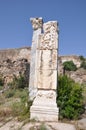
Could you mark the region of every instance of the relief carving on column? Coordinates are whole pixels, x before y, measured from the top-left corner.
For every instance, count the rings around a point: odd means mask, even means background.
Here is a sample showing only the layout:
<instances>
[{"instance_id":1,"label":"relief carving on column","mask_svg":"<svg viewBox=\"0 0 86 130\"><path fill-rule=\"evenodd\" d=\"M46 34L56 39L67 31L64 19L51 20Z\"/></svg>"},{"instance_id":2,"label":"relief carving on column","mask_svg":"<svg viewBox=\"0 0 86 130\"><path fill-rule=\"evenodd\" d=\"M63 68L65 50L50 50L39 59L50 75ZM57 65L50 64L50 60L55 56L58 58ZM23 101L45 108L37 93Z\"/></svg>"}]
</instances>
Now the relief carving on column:
<instances>
[{"instance_id":1,"label":"relief carving on column","mask_svg":"<svg viewBox=\"0 0 86 130\"><path fill-rule=\"evenodd\" d=\"M30 18L30 20L32 24L33 29L36 30L39 28L42 28L43 24L43 20L40 16L40 18Z\"/></svg>"},{"instance_id":2,"label":"relief carving on column","mask_svg":"<svg viewBox=\"0 0 86 130\"><path fill-rule=\"evenodd\" d=\"M48 50L53 49L54 49L58 48L57 44L58 34L57 36L58 30L57 26L58 28L57 23L56 21L53 21L51 22L44 23L43 27L44 33L45 34L40 34L39 36L39 40L40 46L39 44L38 48L46 50L46 49L50 49Z\"/></svg>"}]
</instances>

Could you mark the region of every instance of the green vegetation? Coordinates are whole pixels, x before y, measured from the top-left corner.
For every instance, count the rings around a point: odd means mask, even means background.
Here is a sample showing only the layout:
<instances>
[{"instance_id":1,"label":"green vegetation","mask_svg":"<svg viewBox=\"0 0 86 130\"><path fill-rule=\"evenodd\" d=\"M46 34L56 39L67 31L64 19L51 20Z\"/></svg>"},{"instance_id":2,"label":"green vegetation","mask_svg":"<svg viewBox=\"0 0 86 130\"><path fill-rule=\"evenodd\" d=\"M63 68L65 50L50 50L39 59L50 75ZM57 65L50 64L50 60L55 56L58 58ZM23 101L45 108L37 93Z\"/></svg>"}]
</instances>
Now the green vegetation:
<instances>
[{"instance_id":1,"label":"green vegetation","mask_svg":"<svg viewBox=\"0 0 86 130\"><path fill-rule=\"evenodd\" d=\"M28 100L28 90L27 85L28 87L26 80L25 82L25 78L21 75L18 77L16 77L14 76L13 82L10 83L10 88L0 95L0 117L3 117L3 119L10 116L13 117L18 117L16 118L20 121L29 119L30 113L30 107L32 103L32 102ZM77 83L76 83L65 75L63 76L59 76L58 81L58 91L57 103L59 107L60 111L60 119L66 118L69 119L78 119L80 116L84 111L84 105L82 105L86 103L85 101L83 104L83 94L82 96L83 88ZM45 126L41 126L40 130L41 129L45 129L46 128L41 128ZM84 87L85 92L86 91L86 87ZM3 80L1 80L1 83L3 83ZM86 99L86 98L84 95L85 99Z\"/></svg>"},{"instance_id":2,"label":"green vegetation","mask_svg":"<svg viewBox=\"0 0 86 130\"><path fill-rule=\"evenodd\" d=\"M83 60L80 67L84 69L86 69L86 59L84 62Z\"/></svg>"},{"instance_id":3,"label":"green vegetation","mask_svg":"<svg viewBox=\"0 0 86 130\"><path fill-rule=\"evenodd\" d=\"M84 56L79 56L80 60L81 60L81 64L80 67L84 69L86 69L86 58L82 57Z\"/></svg>"},{"instance_id":4,"label":"green vegetation","mask_svg":"<svg viewBox=\"0 0 86 130\"><path fill-rule=\"evenodd\" d=\"M13 81L10 83L9 84L12 88L19 89L17 88L22 89L23 89L29 86L28 85L28 84L24 76L20 74L17 78L14 74L14 76Z\"/></svg>"},{"instance_id":5,"label":"green vegetation","mask_svg":"<svg viewBox=\"0 0 86 130\"><path fill-rule=\"evenodd\" d=\"M64 70L71 71L76 71L77 69L76 65L72 62L74 61L67 61L63 63L64 69Z\"/></svg>"},{"instance_id":6,"label":"green vegetation","mask_svg":"<svg viewBox=\"0 0 86 130\"><path fill-rule=\"evenodd\" d=\"M10 89L4 92L3 95L0 95L0 117L1 117L5 118L9 116L16 117L18 117L16 118L20 121L24 120L29 119L30 114L29 110L30 112L30 107L32 103L32 102L28 100L28 94L29 96L28 91L28 89L16 89L16 90L11 88Z\"/></svg>"},{"instance_id":7,"label":"green vegetation","mask_svg":"<svg viewBox=\"0 0 86 130\"><path fill-rule=\"evenodd\" d=\"M2 75L0 75L0 90L3 89L4 81L2 77Z\"/></svg>"},{"instance_id":8,"label":"green vegetation","mask_svg":"<svg viewBox=\"0 0 86 130\"><path fill-rule=\"evenodd\" d=\"M19 121L21 121L29 118L30 114L29 110L30 110L31 103L32 102L28 101L28 94L27 90L20 90L22 91L18 90L20 91L16 93L20 93L19 96L20 101L16 102L13 103L11 107L12 109L12 113L13 117L17 117ZM16 94L16 96L17 96L17 95Z\"/></svg>"},{"instance_id":9,"label":"green vegetation","mask_svg":"<svg viewBox=\"0 0 86 130\"><path fill-rule=\"evenodd\" d=\"M83 98L82 94L83 90L81 86L77 83L76 83L65 75L63 76L59 76L58 83L58 92L57 103L59 107L60 111L60 119L66 118L69 119L78 119L80 116L84 111Z\"/></svg>"},{"instance_id":10,"label":"green vegetation","mask_svg":"<svg viewBox=\"0 0 86 130\"><path fill-rule=\"evenodd\" d=\"M30 112L30 107L32 103L32 102L28 100L28 95L29 95L28 93L27 82L25 82L25 78L21 75L18 77L14 77L13 82L9 83L10 84L10 88L0 95L0 118L1 116L4 120L7 117L11 116L13 117L17 117L17 119L21 121L24 120L29 119L30 114L29 110Z\"/></svg>"},{"instance_id":11,"label":"green vegetation","mask_svg":"<svg viewBox=\"0 0 86 130\"><path fill-rule=\"evenodd\" d=\"M84 83L82 84L83 88L83 98L84 96L83 101L86 107L86 83Z\"/></svg>"},{"instance_id":12,"label":"green vegetation","mask_svg":"<svg viewBox=\"0 0 86 130\"><path fill-rule=\"evenodd\" d=\"M80 56L79 57L81 61L85 61L84 55L83 57L82 55Z\"/></svg>"}]
</instances>

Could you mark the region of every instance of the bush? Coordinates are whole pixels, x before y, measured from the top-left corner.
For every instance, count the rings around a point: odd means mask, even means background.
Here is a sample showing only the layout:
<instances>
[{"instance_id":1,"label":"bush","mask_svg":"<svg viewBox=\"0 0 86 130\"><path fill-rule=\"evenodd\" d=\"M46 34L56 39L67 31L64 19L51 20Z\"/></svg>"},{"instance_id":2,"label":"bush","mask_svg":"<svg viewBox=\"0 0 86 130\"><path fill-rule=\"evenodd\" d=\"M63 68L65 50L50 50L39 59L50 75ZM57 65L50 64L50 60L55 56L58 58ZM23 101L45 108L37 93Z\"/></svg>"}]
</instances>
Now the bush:
<instances>
[{"instance_id":1,"label":"bush","mask_svg":"<svg viewBox=\"0 0 86 130\"><path fill-rule=\"evenodd\" d=\"M85 59L82 55L80 56L79 57L81 61L85 61Z\"/></svg>"},{"instance_id":2,"label":"bush","mask_svg":"<svg viewBox=\"0 0 86 130\"><path fill-rule=\"evenodd\" d=\"M76 71L77 69L76 65L72 62L74 61L67 61L63 63L64 69L64 70L71 71Z\"/></svg>"},{"instance_id":3,"label":"bush","mask_svg":"<svg viewBox=\"0 0 86 130\"><path fill-rule=\"evenodd\" d=\"M29 118L30 116L30 107L32 103L31 101L28 101L28 94L29 96L28 91L29 90L25 89L27 90L23 89L19 91L21 92L19 93L23 93L21 94L20 95L20 101L18 102L14 102L12 105L12 114L13 116L18 118L19 121L21 121Z\"/></svg>"},{"instance_id":4,"label":"bush","mask_svg":"<svg viewBox=\"0 0 86 130\"><path fill-rule=\"evenodd\" d=\"M5 97L6 98L10 98L14 96L15 94L15 90L14 89L10 89L8 90L4 93Z\"/></svg>"},{"instance_id":5,"label":"bush","mask_svg":"<svg viewBox=\"0 0 86 130\"><path fill-rule=\"evenodd\" d=\"M79 117L84 111L83 98L82 93L83 89L82 88L79 84L74 82L73 80L69 78L65 75L63 76L59 76L58 81L58 92L57 103L59 107L60 111L60 119L64 118L71 119L78 119Z\"/></svg>"},{"instance_id":6,"label":"bush","mask_svg":"<svg viewBox=\"0 0 86 130\"><path fill-rule=\"evenodd\" d=\"M86 69L86 61L82 61L81 66L79 67Z\"/></svg>"},{"instance_id":7,"label":"bush","mask_svg":"<svg viewBox=\"0 0 86 130\"><path fill-rule=\"evenodd\" d=\"M81 63L80 67L84 69L86 69L86 60L83 56L79 56L81 61Z\"/></svg>"},{"instance_id":8,"label":"bush","mask_svg":"<svg viewBox=\"0 0 86 130\"><path fill-rule=\"evenodd\" d=\"M1 75L0 78L0 86L3 86L4 85L4 81Z\"/></svg>"},{"instance_id":9,"label":"bush","mask_svg":"<svg viewBox=\"0 0 86 130\"><path fill-rule=\"evenodd\" d=\"M86 106L86 83L84 83L82 84L83 88L83 97L84 97L83 101L85 106Z\"/></svg>"},{"instance_id":10,"label":"bush","mask_svg":"<svg viewBox=\"0 0 86 130\"><path fill-rule=\"evenodd\" d=\"M28 84L24 76L23 75L19 75L19 77L17 77L14 75L13 81L10 83L9 84L13 87L11 88L23 89L29 86L28 85Z\"/></svg>"}]
</instances>

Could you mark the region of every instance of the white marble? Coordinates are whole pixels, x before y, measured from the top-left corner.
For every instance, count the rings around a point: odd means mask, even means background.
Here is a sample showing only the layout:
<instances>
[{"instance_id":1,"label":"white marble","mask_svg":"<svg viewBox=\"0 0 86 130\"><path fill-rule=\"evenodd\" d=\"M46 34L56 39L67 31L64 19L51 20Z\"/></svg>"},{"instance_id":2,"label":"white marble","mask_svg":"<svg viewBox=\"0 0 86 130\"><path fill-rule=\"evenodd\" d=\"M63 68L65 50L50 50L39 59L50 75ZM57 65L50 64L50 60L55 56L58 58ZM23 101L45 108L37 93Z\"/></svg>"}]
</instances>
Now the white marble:
<instances>
[{"instance_id":1,"label":"white marble","mask_svg":"<svg viewBox=\"0 0 86 130\"><path fill-rule=\"evenodd\" d=\"M32 62L32 71L34 68L33 75L31 75L33 79L31 81L32 85L34 82L34 85L32 86L30 86L32 94L31 96L35 98L33 101L33 103L30 109L30 118L32 119L34 118L39 121L58 121L58 116L59 110L56 103L56 99L57 83L57 77L58 53L58 30L57 21L49 21L51 22L44 23L43 26L43 31L45 32L41 33L37 34L37 35L36 39L33 39L34 42L35 40L36 46L34 50L35 51ZM38 29L38 26L42 28L38 19L37 18L34 20L33 18L32 21L33 29L36 30ZM37 22L34 22L35 20ZM39 22L38 24L36 23ZM33 42L32 44L34 45ZM34 33L33 34L34 36Z\"/></svg>"}]
</instances>

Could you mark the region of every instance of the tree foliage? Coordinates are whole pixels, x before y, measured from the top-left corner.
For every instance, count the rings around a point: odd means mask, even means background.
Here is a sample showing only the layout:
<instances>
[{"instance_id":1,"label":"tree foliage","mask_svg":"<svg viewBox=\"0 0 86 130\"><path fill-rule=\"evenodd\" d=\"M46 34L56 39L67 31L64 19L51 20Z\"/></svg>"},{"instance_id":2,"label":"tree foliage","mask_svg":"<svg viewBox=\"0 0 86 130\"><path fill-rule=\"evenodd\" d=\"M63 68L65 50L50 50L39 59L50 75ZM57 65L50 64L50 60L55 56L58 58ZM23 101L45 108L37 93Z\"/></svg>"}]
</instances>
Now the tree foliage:
<instances>
[{"instance_id":1,"label":"tree foliage","mask_svg":"<svg viewBox=\"0 0 86 130\"><path fill-rule=\"evenodd\" d=\"M76 65L72 62L74 61L66 61L63 63L64 69L64 70L71 71L76 71L77 69Z\"/></svg>"},{"instance_id":2,"label":"tree foliage","mask_svg":"<svg viewBox=\"0 0 86 130\"><path fill-rule=\"evenodd\" d=\"M80 61L81 59L81 63L80 67L84 69L86 69L86 58L83 58L85 57L81 55L80 57L79 55Z\"/></svg>"},{"instance_id":3,"label":"tree foliage","mask_svg":"<svg viewBox=\"0 0 86 130\"><path fill-rule=\"evenodd\" d=\"M57 103L59 107L60 113L60 118L76 119L80 117L79 116L83 113L84 109L83 100L82 92L83 90L81 86L77 83L75 83L72 79L68 78L65 74L64 76L59 76L58 83L58 89L57 93L58 91Z\"/></svg>"},{"instance_id":4,"label":"tree foliage","mask_svg":"<svg viewBox=\"0 0 86 130\"><path fill-rule=\"evenodd\" d=\"M79 67L86 69L86 61L82 61L81 66Z\"/></svg>"},{"instance_id":5,"label":"tree foliage","mask_svg":"<svg viewBox=\"0 0 86 130\"><path fill-rule=\"evenodd\" d=\"M81 61L85 61L85 60L84 56L80 55L79 57Z\"/></svg>"}]
</instances>

